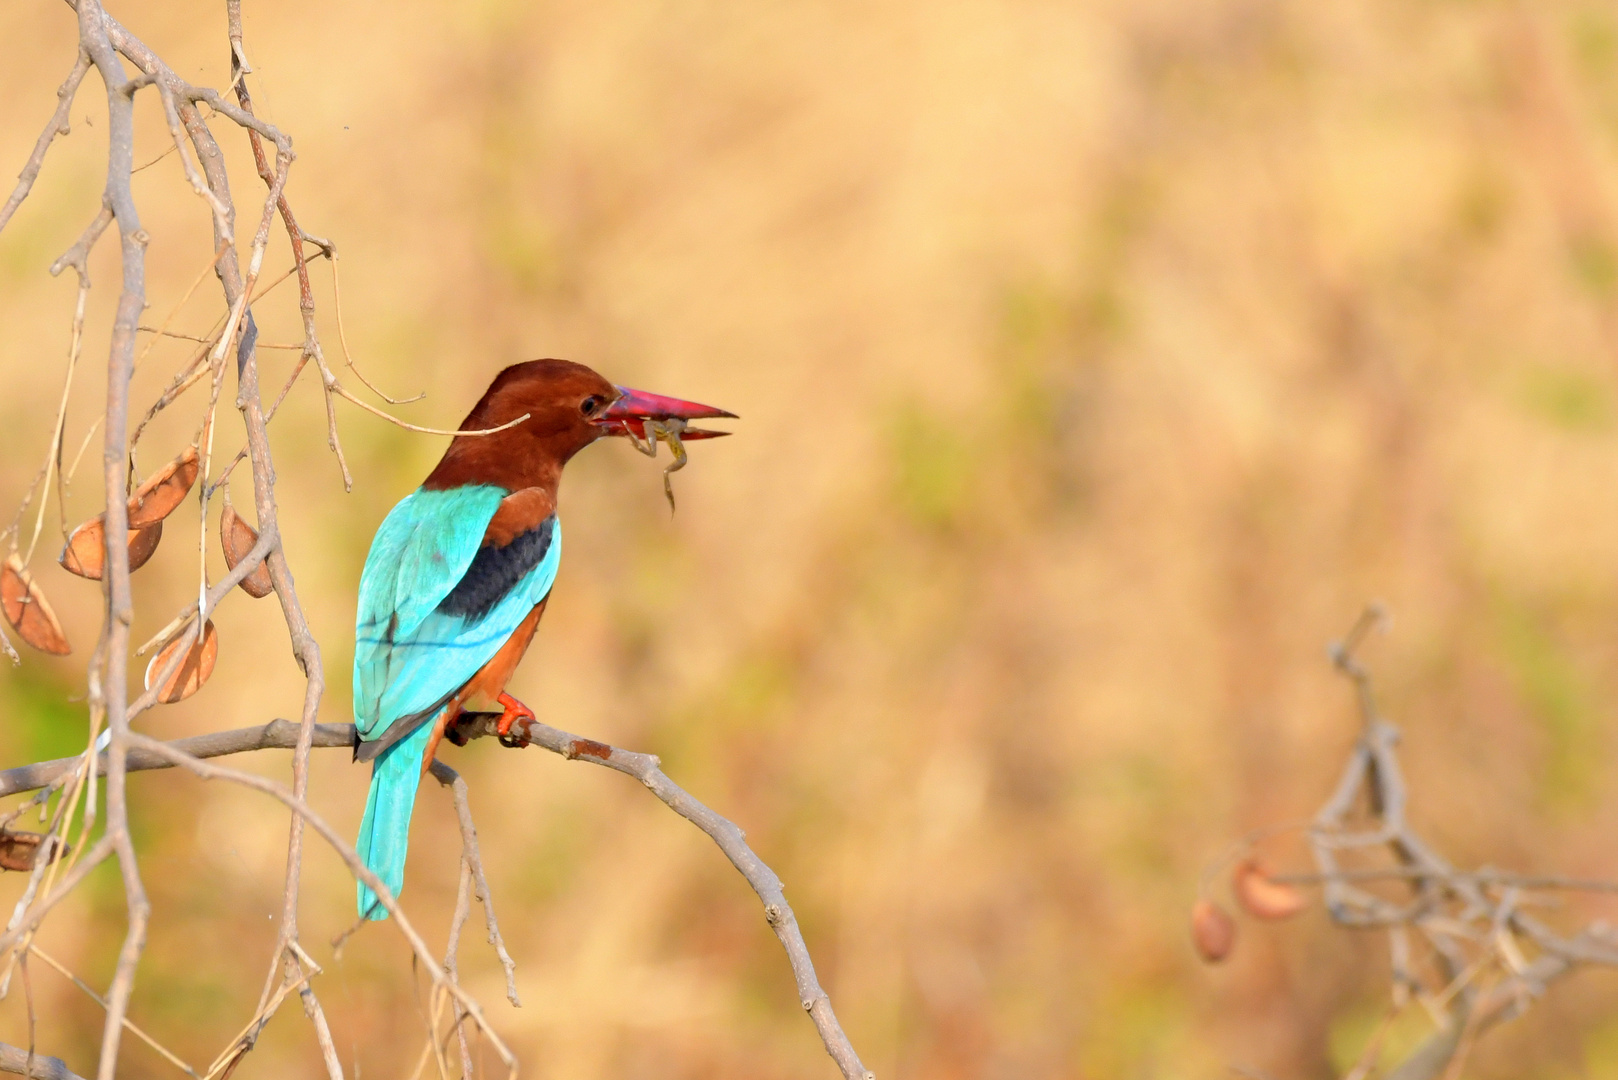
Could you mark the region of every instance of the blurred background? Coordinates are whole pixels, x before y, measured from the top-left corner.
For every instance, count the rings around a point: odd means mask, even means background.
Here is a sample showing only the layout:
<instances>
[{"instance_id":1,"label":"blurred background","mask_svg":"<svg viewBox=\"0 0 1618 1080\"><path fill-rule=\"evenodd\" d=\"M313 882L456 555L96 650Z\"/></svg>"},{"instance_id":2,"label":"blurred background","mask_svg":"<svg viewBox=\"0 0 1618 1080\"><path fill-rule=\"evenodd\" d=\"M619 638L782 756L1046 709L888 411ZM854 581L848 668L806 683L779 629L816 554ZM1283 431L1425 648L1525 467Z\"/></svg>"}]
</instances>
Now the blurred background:
<instances>
[{"instance_id":1,"label":"blurred background","mask_svg":"<svg viewBox=\"0 0 1618 1080\"><path fill-rule=\"evenodd\" d=\"M576 358L623 382L736 410L735 438L694 446L671 520L655 465L615 442L583 453L563 486L567 563L514 692L564 729L660 754L673 778L738 823L782 877L840 1017L869 1068L888 1078L1224 1077L1239 1064L1285 1080L1341 1075L1387 1000L1382 940L1334 930L1317 909L1286 925L1247 925L1229 962L1204 968L1189 949L1186 918L1201 870L1244 831L1313 813L1356 735L1357 718L1324 650L1372 597L1396 616L1365 653L1404 740L1416 824L1458 862L1618 877L1614 741L1618 714L1618 8L1610 3L1306 3L1299 0L726 4L247 2L245 35L257 110L292 134L299 157L286 190L303 226L338 243L347 338L355 359L415 423L453 427L500 366L543 355ZM474 919L461 969L530 1075L557 1079L833 1077L755 898L710 842L622 776L484 742L442 756L466 774L525 1007L513 1011ZM131 781L154 924L131 1015L192 1062L205 1065L249 1017L267 966L282 879L287 815L257 796L163 772ZM354 491L344 494L312 371L272 426L286 547L327 665L326 722L347 721L355 587L373 529L445 446L338 403ZM105 92L91 75L31 197L0 239L0 503L15 505L45 453L67 354L75 286L45 271L96 212L105 166ZM325 944L353 920L353 886L335 856L311 842L302 918L349 1075L409 1077L421 1054L418 986L397 933L374 925L336 957ZM0 672L7 766L82 748L84 666L99 627L99 590L50 565L60 543L54 504L34 563L76 649ZM220 669L199 695L140 721L164 738L297 716L302 687L275 603L234 594L219 614ZM1468 1068L1477 1077L1618 1077L1618 975L1587 971L1479 1046ZM39 1L0 8L0 165L21 168L75 56L72 11ZM165 318L212 255L208 214L170 156L135 177L149 247L149 323ZM223 5L124 0L110 9L188 79L229 82ZM439 949L454 901L459 843L447 792L421 791L405 904ZM123 893L109 864L47 926L41 946L103 987L123 932ZM168 621L196 588L194 501L136 582L138 641ZM101 1013L77 989L35 964L40 1048L93 1070ZM97 414L118 267L112 239L95 253L87 350L66 422L70 450ZM319 1063L309 1025L287 1005L238 1076L313 1075ZM343 831L357 826L368 776L341 751L316 752L312 801ZM205 398L194 390L146 435L139 466L148 473L193 438ZM217 120L243 222L255 221L262 190L242 136ZM255 307L263 343L299 341L296 294L287 284ZM136 375L136 404L152 401L192 346L157 344ZM138 100L137 163L168 143L155 97ZM326 354L340 363L330 268L313 267ZM69 524L99 511L93 447L67 501ZM172 325L203 334L223 309L208 280ZM126 1038L127 1075L172 1075L161 1058ZM296 353L260 349L266 393L280 385ZM0 1007L0 1039L27 1039L17 992ZM1613 916L1612 901L1572 900L1556 921ZM237 762L284 778L288 756L269 751ZM217 452L240 446L240 420L225 409ZM1273 866L1304 865L1286 838L1266 847ZM278 223L265 274L291 265ZM0 880L5 911L24 880Z\"/></svg>"}]
</instances>

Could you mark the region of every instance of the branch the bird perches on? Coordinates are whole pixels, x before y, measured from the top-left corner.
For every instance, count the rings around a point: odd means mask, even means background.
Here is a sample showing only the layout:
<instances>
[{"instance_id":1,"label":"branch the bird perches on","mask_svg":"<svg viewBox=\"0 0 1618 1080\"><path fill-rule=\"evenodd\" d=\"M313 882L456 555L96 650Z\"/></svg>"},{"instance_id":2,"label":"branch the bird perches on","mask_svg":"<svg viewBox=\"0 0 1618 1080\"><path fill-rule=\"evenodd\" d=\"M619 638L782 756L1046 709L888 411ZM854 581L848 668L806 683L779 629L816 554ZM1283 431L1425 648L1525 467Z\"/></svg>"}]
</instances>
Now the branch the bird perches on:
<instances>
[{"instance_id":1,"label":"branch the bird perches on","mask_svg":"<svg viewBox=\"0 0 1618 1080\"><path fill-rule=\"evenodd\" d=\"M743 830L689 794L663 772L657 756L628 751L534 721L520 720L515 730L517 742L528 741L565 758L590 762L633 776L663 802L710 837L747 881L764 905L765 917L786 951L802 1004L845 1077L861 1080L875 1077L862 1066L818 981L811 958L780 880L747 844ZM293 749L297 744L300 726L279 718L265 725L206 734L160 744L167 749L135 748L127 757L127 771L175 768L181 754L198 760L266 749ZM80 766L84 757L75 756L0 771L0 797L52 787ZM356 741L353 724L317 724L312 734L311 747L351 749ZM467 740L495 735L494 714L464 714L458 733ZM488 894L474 838L466 846L467 858L486 900ZM431 767L434 776L447 786L462 783L450 767L435 761ZM492 944L499 936L492 907L487 914ZM469 810L462 811L463 840L471 835ZM501 946L502 960L507 965L508 995L516 996L510 981L510 965ZM106 770L107 754L98 757L98 773ZM466 806L461 796L457 808Z\"/></svg>"}]
</instances>

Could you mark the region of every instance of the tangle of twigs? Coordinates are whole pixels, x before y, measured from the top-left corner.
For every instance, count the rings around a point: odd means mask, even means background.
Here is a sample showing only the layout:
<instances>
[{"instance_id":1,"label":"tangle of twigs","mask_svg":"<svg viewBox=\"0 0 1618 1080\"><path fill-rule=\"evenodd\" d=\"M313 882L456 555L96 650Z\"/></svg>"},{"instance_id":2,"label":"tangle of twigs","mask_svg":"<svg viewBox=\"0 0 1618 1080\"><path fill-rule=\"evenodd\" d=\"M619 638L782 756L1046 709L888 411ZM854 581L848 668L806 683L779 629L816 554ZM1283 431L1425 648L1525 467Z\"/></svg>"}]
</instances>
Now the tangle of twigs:
<instances>
[{"instance_id":1,"label":"tangle of twigs","mask_svg":"<svg viewBox=\"0 0 1618 1080\"><path fill-rule=\"evenodd\" d=\"M1455 1080L1479 1037L1498 1024L1522 1014L1557 981L1585 965L1618 966L1618 930L1599 920L1567 935L1529 912L1537 894L1560 891L1618 892L1618 883L1458 868L1442 856L1412 826L1407 815L1409 794L1397 753L1400 732L1378 709L1370 675L1356 655L1366 636L1385 619L1381 607L1372 604L1331 651L1332 663L1354 686L1362 729L1330 797L1310 821L1254 832L1237 844L1205 875L1193 929L1200 946L1215 939L1206 931L1230 919L1206 895L1217 873L1237 861L1232 890L1239 906L1258 918L1285 918L1306 906L1298 886L1321 886L1326 912L1339 927L1384 932L1392 960L1391 1006L1344 1080L1364 1080L1376 1068L1388 1029L1407 1008L1416 1004L1428 1014L1436 1030L1386 1075L1387 1080ZM1250 857L1256 843L1277 831L1303 830L1316 866L1311 873L1269 873ZM1381 883L1405 893L1393 900L1367 888ZM1344 865L1366 859L1374 865Z\"/></svg>"}]
</instances>

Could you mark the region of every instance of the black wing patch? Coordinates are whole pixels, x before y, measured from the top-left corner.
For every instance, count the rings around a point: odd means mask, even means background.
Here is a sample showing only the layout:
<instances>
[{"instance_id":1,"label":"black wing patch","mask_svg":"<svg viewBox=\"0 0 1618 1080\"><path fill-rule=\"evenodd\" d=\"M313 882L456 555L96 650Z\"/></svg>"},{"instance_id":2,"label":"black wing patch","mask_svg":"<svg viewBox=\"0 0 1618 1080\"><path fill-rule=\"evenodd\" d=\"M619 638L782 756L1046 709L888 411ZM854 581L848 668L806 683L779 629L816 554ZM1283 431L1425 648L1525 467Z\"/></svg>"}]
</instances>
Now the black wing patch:
<instances>
[{"instance_id":1,"label":"black wing patch","mask_svg":"<svg viewBox=\"0 0 1618 1080\"><path fill-rule=\"evenodd\" d=\"M485 616L536 566L543 560L551 544L556 517L552 514L536 527L514 537L507 545L480 547L465 574L438 606L437 611L475 621Z\"/></svg>"}]
</instances>

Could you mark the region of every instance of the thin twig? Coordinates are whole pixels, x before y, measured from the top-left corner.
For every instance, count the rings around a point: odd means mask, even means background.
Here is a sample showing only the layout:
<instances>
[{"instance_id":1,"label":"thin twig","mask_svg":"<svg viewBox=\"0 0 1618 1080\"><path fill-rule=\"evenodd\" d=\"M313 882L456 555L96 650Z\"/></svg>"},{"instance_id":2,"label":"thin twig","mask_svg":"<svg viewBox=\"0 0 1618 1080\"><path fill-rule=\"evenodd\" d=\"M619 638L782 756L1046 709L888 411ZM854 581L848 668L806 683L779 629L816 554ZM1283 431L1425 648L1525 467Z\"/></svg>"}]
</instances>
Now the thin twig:
<instances>
[{"instance_id":1,"label":"thin twig","mask_svg":"<svg viewBox=\"0 0 1618 1080\"><path fill-rule=\"evenodd\" d=\"M182 1059L125 1016L122 1022L124 1027L143 1041L152 1049L180 1070L193 1077L199 1077L198 1073ZM27 954L36 956L71 982L103 1009L107 1008L107 1002L91 987L61 963L35 945L31 945Z\"/></svg>"},{"instance_id":2,"label":"thin twig","mask_svg":"<svg viewBox=\"0 0 1618 1080\"><path fill-rule=\"evenodd\" d=\"M0 231L4 228L29 193L39 173L50 145L58 135L65 136L70 133L69 116L76 93L91 64L89 55L81 48L71 71L57 91L58 105L38 139L34 149L21 172L15 189L4 205L0 207Z\"/></svg>"},{"instance_id":3,"label":"thin twig","mask_svg":"<svg viewBox=\"0 0 1618 1080\"><path fill-rule=\"evenodd\" d=\"M338 328L339 342L343 352L346 365L366 387L390 404L395 405L408 403L422 399L427 395L425 390L409 398L395 398L382 391L363 374L355 363L347 342L341 297L337 255L334 249L328 252L333 282L334 308Z\"/></svg>"},{"instance_id":4,"label":"thin twig","mask_svg":"<svg viewBox=\"0 0 1618 1080\"><path fill-rule=\"evenodd\" d=\"M488 942L495 950L505 974L507 998L514 1007L522 1007L515 981L515 963L507 951L494 912L492 896L483 867L474 821L471 813L468 788L464 780L449 766L435 758L429 765L429 771L443 785L451 788L462 838L464 857L475 881L478 897L484 907Z\"/></svg>"},{"instance_id":5,"label":"thin twig","mask_svg":"<svg viewBox=\"0 0 1618 1080\"><path fill-rule=\"evenodd\" d=\"M467 857L463 852L458 883L456 905L451 921L451 928L445 952L444 967L445 973L450 982L459 985L458 961L458 951L460 935L470 914L472 883L472 869ZM471 1080L474 1070L472 1056L465 1029L464 1015L457 1011L454 1028L461 1060L463 1080Z\"/></svg>"}]
</instances>

